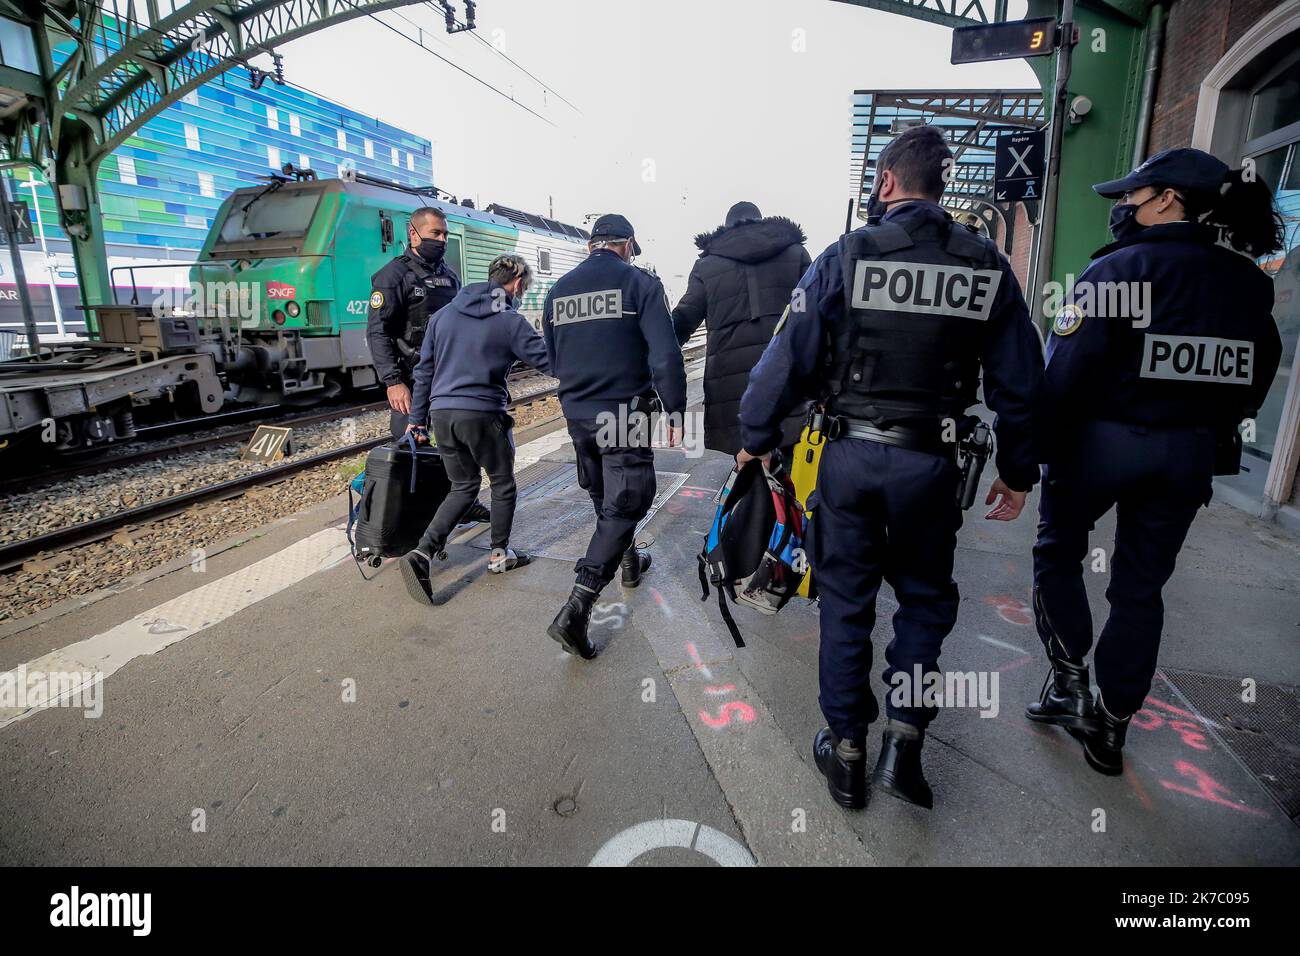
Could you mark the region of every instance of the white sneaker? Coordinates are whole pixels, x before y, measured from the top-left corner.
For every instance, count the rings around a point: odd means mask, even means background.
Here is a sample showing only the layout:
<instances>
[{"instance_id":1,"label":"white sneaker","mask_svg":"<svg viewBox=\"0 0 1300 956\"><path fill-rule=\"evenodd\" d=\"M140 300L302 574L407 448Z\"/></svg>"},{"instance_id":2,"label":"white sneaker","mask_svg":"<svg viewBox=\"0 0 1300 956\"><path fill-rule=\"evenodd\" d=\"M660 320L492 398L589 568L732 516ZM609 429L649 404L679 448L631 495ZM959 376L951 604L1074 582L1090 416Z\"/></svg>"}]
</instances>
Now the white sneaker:
<instances>
[{"instance_id":1,"label":"white sneaker","mask_svg":"<svg viewBox=\"0 0 1300 956\"><path fill-rule=\"evenodd\" d=\"M531 563L531 556L525 552L508 549L495 549L489 554L488 569L490 573L504 573Z\"/></svg>"}]
</instances>

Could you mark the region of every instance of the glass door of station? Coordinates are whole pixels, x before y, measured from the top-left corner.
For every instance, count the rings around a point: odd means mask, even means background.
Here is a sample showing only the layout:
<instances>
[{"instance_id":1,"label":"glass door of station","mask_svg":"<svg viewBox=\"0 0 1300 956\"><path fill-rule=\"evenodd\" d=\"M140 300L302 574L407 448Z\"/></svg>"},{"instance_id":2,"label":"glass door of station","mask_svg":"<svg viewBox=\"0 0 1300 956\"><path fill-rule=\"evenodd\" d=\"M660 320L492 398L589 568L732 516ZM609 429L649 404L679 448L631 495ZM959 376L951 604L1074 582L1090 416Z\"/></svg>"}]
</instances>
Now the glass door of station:
<instances>
[{"instance_id":1,"label":"glass door of station","mask_svg":"<svg viewBox=\"0 0 1300 956\"><path fill-rule=\"evenodd\" d=\"M1285 249L1281 252L1257 261L1273 277L1275 288L1274 318L1278 325L1283 345L1283 355L1274 384L1257 418L1256 442L1246 446L1248 453L1270 460L1276 443L1300 332L1300 50L1288 56L1261 80L1251 98L1243 156L1254 161L1256 172L1271 188L1286 225Z\"/></svg>"}]
</instances>

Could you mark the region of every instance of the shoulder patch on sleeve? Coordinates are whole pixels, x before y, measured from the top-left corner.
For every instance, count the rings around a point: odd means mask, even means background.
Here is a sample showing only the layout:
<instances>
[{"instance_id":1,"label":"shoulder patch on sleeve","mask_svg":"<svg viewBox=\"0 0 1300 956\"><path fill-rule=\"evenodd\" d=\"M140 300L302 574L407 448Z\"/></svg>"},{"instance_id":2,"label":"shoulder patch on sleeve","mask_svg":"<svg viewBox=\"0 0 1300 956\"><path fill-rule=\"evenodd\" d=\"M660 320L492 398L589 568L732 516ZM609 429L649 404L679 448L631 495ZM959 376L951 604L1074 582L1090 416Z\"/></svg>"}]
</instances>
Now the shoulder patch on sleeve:
<instances>
[{"instance_id":1,"label":"shoulder patch on sleeve","mask_svg":"<svg viewBox=\"0 0 1300 956\"><path fill-rule=\"evenodd\" d=\"M790 307L788 304L780 317L773 331L772 336L774 339L782 331L785 326L790 314Z\"/></svg>"},{"instance_id":2,"label":"shoulder patch on sleeve","mask_svg":"<svg viewBox=\"0 0 1300 956\"><path fill-rule=\"evenodd\" d=\"M378 290L373 291L369 301L370 307L374 309L379 309L384 305L385 299L383 292Z\"/></svg>"},{"instance_id":3,"label":"shoulder patch on sleeve","mask_svg":"<svg viewBox=\"0 0 1300 956\"><path fill-rule=\"evenodd\" d=\"M1063 306L1056 315L1052 327L1053 334L1060 336L1065 336L1075 333L1081 326L1084 318L1084 314L1081 308L1075 304L1071 303Z\"/></svg>"}]
</instances>

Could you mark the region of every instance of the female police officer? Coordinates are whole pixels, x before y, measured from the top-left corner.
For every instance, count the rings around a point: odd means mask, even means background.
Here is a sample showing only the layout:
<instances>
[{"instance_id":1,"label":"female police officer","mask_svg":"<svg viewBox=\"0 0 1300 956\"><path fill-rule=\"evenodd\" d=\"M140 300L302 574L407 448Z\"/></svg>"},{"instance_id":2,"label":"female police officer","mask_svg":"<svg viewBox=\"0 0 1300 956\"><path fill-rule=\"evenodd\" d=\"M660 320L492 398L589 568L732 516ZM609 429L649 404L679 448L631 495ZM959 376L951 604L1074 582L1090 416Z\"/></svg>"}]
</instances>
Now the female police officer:
<instances>
[{"instance_id":1,"label":"female police officer","mask_svg":"<svg viewBox=\"0 0 1300 956\"><path fill-rule=\"evenodd\" d=\"M1034 551L1034 607L1036 623L1053 668L1040 701L1027 707L1028 719L1061 725L1081 740L1088 763L1102 774L1120 774L1127 724L1144 700L1154 675L1163 621L1162 592L1196 512L1210 500L1212 475L1238 471L1238 425L1261 407L1280 361L1281 341L1272 317L1272 283L1251 259L1281 248L1281 224L1267 186L1197 149L1175 149L1158 153L1122 179L1093 186L1101 196L1118 200L1109 217L1113 242L1099 250L1052 323L1045 387L1055 426L1044 475L1038 536ZM1112 609L1098 639L1095 657L1099 695L1094 705L1084 658L1094 638L1082 567L1094 523L1115 507L1116 531L1107 597Z\"/></svg>"}]
</instances>

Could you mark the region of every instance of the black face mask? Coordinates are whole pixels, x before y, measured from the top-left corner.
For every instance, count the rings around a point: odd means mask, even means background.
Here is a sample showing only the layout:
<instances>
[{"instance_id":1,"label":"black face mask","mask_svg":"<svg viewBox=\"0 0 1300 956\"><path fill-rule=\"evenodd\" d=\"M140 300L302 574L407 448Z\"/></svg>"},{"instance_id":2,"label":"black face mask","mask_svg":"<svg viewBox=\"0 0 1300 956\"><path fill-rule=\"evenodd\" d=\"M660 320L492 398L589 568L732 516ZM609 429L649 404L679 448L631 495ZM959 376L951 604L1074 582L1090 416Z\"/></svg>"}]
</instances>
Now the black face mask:
<instances>
[{"instance_id":1,"label":"black face mask","mask_svg":"<svg viewBox=\"0 0 1300 956\"><path fill-rule=\"evenodd\" d=\"M1148 227L1136 220L1136 212L1147 203L1159 198L1161 194L1157 194L1140 203L1135 204L1125 203L1117 204L1111 208L1109 219L1109 227L1112 237L1117 241L1129 239L1139 234ZM1175 194L1178 199L1185 204L1183 197Z\"/></svg>"},{"instance_id":2,"label":"black face mask","mask_svg":"<svg viewBox=\"0 0 1300 956\"><path fill-rule=\"evenodd\" d=\"M874 190L869 196L866 209L867 213L867 221L870 223L879 223L889 206L881 200Z\"/></svg>"},{"instance_id":3,"label":"black face mask","mask_svg":"<svg viewBox=\"0 0 1300 956\"><path fill-rule=\"evenodd\" d=\"M1109 231L1114 240L1121 241L1134 237L1147 228L1135 218L1140 205L1122 203L1112 207L1109 217Z\"/></svg>"},{"instance_id":4,"label":"black face mask","mask_svg":"<svg viewBox=\"0 0 1300 956\"><path fill-rule=\"evenodd\" d=\"M422 259L432 265L436 265L443 260L446 245L445 241L432 240L427 238L422 238L416 251Z\"/></svg>"},{"instance_id":5,"label":"black face mask","mask_svg":"<svg viewBox=\"0 0 1300 956\"><path fill-rule=\"evenodd\" d=\"M887 202L881 200L876 192L873 191L869 196L866 206L867 218L868 224L878 224L888 210L890 206L908 200L895 200Z\"/></svg>"}]
</instances>

